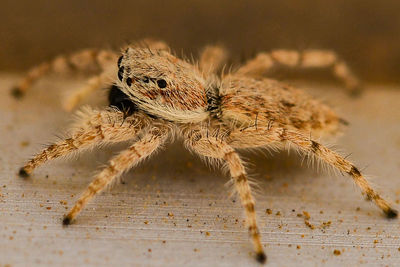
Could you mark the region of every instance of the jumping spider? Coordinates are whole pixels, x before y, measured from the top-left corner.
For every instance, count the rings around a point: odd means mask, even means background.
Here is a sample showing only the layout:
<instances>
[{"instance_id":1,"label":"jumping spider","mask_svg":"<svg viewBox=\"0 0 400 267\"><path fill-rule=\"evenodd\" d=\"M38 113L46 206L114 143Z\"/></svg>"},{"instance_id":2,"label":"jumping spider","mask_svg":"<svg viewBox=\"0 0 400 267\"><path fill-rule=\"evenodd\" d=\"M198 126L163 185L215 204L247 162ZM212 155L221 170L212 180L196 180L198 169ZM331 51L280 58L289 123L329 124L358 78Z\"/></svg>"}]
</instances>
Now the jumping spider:
<instances>
[{"instance_id":1,"label":"jumping spider","mask_svg":"<svg viewBox=\"0 0 400 267\"><path fill-rule=\"evenodd\" d=\"M397 211L372 188L357 167L340 155L312 139L310 135L335 134L344 122L332 109L299 90L277 81L260 77L260 75L274 67L285 66L303 68L332 68L334 74L345 83L347 88L354 89L359 83L345 63L330 51L310 50L301 52L285 50L279 50L268 53L261 53L234 71L227 74L219 74L227 58L225 50L218 46L209 46L204 49L196 66L171 54L164 42L146 41L141 44L130 45L122 50L122 55L109 50L85 50L66 57L62 56L33 68L13 91L13 95L21 97L39 77L52 71L80 70L100 71L100 74L90 79L88 85L76 91L64 104L64 109L71 110L92 91L110 84L109 99L110 107L100 110L85 108L78 112L78 118L68 138L52 144L31 159L19 172L19 176L26 177L36 168L47 161L102 144L132 140L131 146L110 160L108 166L100 171L63 220L64 225L70 224L93 197L118 177L155 151L173 135L183 139L187 148L202 157L219 161L227 165L236 191L245 210L248 228L258 261L264 263L266 259L256 221L255 204L243 162L238 153L240 149L276 147L284 148L284 144L289 144L305 154L315 157L340 171L348 174L367 197L372 201L390 218L397 217Z\"/></svg>"}]
</instances>

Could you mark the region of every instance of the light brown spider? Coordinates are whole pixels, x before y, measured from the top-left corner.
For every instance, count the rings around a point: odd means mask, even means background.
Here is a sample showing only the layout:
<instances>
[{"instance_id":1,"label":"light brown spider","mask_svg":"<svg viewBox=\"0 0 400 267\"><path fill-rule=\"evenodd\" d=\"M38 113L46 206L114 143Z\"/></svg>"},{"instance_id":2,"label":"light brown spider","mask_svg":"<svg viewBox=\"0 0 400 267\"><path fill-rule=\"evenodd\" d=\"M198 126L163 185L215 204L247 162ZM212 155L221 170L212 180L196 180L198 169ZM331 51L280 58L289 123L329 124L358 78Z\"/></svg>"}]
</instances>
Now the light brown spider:
<instances>
[{"instance_id":1,"label":"light brown spider","mask_svg":"<svg viewBox=\"0 0 400 267\"><path fill-rule=\"evenodd\" d=\"M390 218L396 217L397 213L388 202L379 196L356 167L343 157L312 139L310 135L335 134L345 121L338 117L332 109L299 90L274 80L256 77L275 66L285 66L305 68L317 67L332 68L336 76L343 80L348 88L356 88L359 84L344 62L340 61L334 53L327 51L310 50L301 52L282 50L259 54L236 70L228 74L218 74L227 57L227 53L220 46L209 46L203 50L198 65L194 65L171 54L163 42L147 41L145 45L134 45L124 48L121 56L112 51L87 50L67 57L60 57L53 61L33 68L14 91L14 95L21 96L38 78L51 71L72 69L85 70L100 70L101 74L89 80L88 86L76 91L65 103L64 107L69 111L91 92L101 87L112 85L109 94L110 107L100 110L85 108L78 112L78 118L68 138L52 144L34 157L19 171L19 176L26 177L36 168L47 161L103 144L131 140L130 147L111 159L107 167L99 172L63 220L64 225L70 224L93 197L118 177L155 151L173 135L183 139L187 148L203 157L225 163L230 172L231 178L245 210L248 228L259 262L264 263L266 259L256 221L255 204L243 162L238 153L240 149L279 147L284 148L287 143L307 155L317 158L340 171L348 174L360 188L367 198L372 201Z\"/></svg>"}]
</instances>

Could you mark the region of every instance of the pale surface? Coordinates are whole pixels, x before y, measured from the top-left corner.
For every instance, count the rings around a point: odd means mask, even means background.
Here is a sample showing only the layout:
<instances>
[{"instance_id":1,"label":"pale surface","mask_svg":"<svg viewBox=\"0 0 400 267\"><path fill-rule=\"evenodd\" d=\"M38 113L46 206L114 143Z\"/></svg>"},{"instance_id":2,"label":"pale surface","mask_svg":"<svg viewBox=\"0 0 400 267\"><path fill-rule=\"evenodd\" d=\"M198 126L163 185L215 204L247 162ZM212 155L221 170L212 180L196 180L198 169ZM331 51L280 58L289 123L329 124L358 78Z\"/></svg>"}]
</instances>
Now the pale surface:
<instances>
[{"instance_id":1,"label":"pale surface","mask_svg":"<svg viewBox=\"0 0 400 267\"><path fill-rule=\"evenodd\" d=\"M110 192L103 193L87 206L73 225L63 229L61 219L90 181L94 172L116 151L125 146L111 147L84 153L76 160L52 162L38 169L30 179L17 178L16 173L21 164L66 128L70 115L61 110L59 96L62 91L82 84L58 79L50 79L39 83L21 103L9 98L8 89L16 80L17 76L2 74L0 78L0 130L0 266L31 266L35 265L60 266L133 266L137 265L160 266L256 266L246 229L243 225L243 213L238 201L233 202L228 193L229 189L224 185L229 179L219 171L211 171L202 162L182 148L178 141L133 171L124 176L125 184L118 183ZM347 176L323 174L301 165L301 157L279 153L274 155L246 154L246 158L251 162L249 171L260 186L257 196L257 210L262 238L268 258L269 266L290 266L299 265L316 266L395 265L400 263L400 225L398 220L387 220L376 207L365 201ZM369 87L361 99L351 100L335 85L319 85L315 83L301 83L301 87L317 88L313 93L322 96L351 123L345 134L336 144L345 154L352 152L351 158L362 168L368 166L365 172L374 176L381 193L395 202L400 200L400 90ZM305 225L303 217L296 216L306 210L311 216L309 222L315 226L314 231ZM331 221L331 225L323 229L320 224ZM334 255L334 249L342 251L340 255ZM267 208L272 210L272 214L265 213Z\"/></svg>"}]
</instances>

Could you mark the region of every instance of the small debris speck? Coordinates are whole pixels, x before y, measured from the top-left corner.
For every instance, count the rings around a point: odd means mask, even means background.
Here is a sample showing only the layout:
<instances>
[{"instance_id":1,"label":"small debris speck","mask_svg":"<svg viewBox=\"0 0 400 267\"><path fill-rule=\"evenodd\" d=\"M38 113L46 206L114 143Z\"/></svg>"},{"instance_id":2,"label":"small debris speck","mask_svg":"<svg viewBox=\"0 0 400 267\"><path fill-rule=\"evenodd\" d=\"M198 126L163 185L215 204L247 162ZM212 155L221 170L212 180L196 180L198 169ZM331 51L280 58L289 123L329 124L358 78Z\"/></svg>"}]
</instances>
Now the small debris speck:
<instances>
[{"instance_id":1,"label":"small debris speck","mask_svg":"<svg viewBox=\"0 0 400 267\"><path fill-rule=\"evenodd\" d=\"M21 147L25 147L29 146L30 142L29 144L29 141L22 141L20 144Z\"/></svg>"},{"instance_id":2,"label":"small debris speck","mask_svg":"<svg viewBox=\"0 0 400 267\"><path fill-rule=\"evenodd\" d=\"M310 215L307 211L303 211L303 215L304 215L306 220L309 220L311 216Z\"/></svg>"},{"instance_id":3,"label":"small debris speck","mask_svg":"<svg viewBox=\"0 0 400 267\"><path fill-rule=\"evenodd\" d=\"M333 254L337 256L341 255L341 251L336 249L333 251Z\"/></svg>"},{"instance_id":4,"label":"small debris speck","mask_svg":"<svg viewBox=\"0 0 400 267\"><path fill-rule=\"evenodd\" d=\"M272 210L270 209L266 209L266 213L268 214L272 214Z\"/></svg>"},{"instance_id":5,"label":"small debris speck","mask_svg":"<svg viewBox=\"0 0 400 267\"><path fill-rule=\"evenodd\" d=\"M315 226L311 224L308 220L305 220L304 222L306 225L307 226L311 229L315 229Z\"/></svg>"}]
</instances>

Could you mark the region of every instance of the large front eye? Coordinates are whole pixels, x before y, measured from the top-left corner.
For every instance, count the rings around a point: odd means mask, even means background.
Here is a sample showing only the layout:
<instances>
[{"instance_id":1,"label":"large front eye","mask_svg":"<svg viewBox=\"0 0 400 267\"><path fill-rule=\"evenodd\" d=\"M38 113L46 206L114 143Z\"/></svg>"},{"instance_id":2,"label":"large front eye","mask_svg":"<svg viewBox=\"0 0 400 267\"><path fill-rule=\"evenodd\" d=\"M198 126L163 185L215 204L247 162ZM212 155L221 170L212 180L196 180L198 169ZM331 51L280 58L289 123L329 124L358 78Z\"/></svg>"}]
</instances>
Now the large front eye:
<instances>
[{"instance_id":1,"label":"large front eye","mask_svg":"<svg viewBox=\"0 0 400 267\"><path fill-rule=\"evenodd\" d=\"M129 86L131 86L132 82L132 80L129 76L126 80L126 84Z\"/></svg>"},{"instance_id":2,"label":"large front eye","mask_svg":"<svg viewBox=\"0 0 400 267\"><path fill-rule=\"evenodd\" d=\"M159 88L165 88L167 85L166 81L163 79L159 79L161 80L157 80L157 84Z\"/></svg>"}]
</instances>

